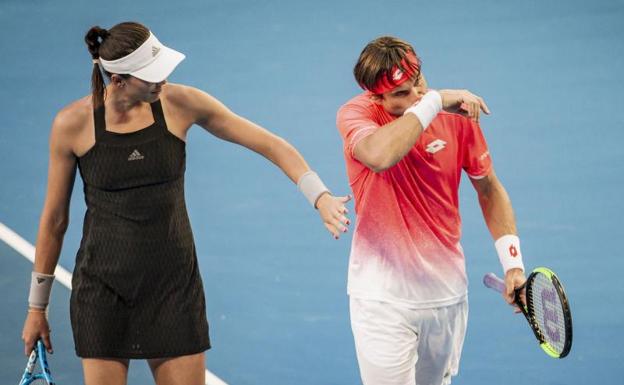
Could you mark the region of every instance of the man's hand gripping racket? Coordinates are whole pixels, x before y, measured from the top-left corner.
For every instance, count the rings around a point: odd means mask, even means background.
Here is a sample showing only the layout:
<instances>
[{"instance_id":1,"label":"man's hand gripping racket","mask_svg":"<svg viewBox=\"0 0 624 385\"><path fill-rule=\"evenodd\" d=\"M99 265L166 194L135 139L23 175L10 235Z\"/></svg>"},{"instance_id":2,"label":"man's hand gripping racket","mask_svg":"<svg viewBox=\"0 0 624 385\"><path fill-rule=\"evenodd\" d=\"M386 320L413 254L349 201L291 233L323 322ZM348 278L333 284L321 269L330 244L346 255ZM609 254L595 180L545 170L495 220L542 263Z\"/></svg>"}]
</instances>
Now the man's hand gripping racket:
<instances>
[{"instance_id":1,"label":"man's hand gripping racket","mask_svg":"<svg viewBox=\"0 0 624 385\"><path fill-rule=\"evenodd\" d=\"M556 275L550 269L543 267L538 267L530 274L523 287L517 288L515 292L515 302L525 316L541 347L548 355L554 358L564 358L570 352L572 341L572 320L568 302L564 289ZM483 279L485 286L502 293L506 290L505 282L492 273L487 273ZM522 290L526 288L526 306L521 299Z\"/></svg>"},{"instance_id":2,"label":"man's hand gripping racket","mask_svg":"<svg viewBox=\"0 0 624 385\"><path fill-rule=\"evenodd\" d=\"M51 375L51 372L48 365L45 346L41 340L37 340L34 348L31 353L27 363L26 368L20 380L19 385L54 385Z\"/></svg>"}]
</instances>

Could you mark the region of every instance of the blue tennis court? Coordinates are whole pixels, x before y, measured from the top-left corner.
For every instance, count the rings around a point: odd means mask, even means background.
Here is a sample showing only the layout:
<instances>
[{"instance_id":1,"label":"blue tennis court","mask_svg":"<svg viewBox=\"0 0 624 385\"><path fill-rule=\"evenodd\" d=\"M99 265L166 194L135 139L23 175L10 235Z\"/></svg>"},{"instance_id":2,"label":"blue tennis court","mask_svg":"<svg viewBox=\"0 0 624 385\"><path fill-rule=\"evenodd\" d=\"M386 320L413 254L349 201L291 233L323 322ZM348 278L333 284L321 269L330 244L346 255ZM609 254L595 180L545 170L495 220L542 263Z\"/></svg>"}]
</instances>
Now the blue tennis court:
<instances>
[{"instance_id":1,"label":"blue tennis court","mask_svg":"<svg viewBox=\"0 0 624 385\"><path fill-rule=\"evenodd\" d=\"M624 270L622 217L624 176L624 119L619 105L624 84L624 1L452 1L437 2L348 0L342 1L160 1L109 2L3 0L0 4L0 158L0 221L33 245L45 193L49 129L55 113L66 104L90 92L91 60L82 38L91 25L106 27L132 19L152 27L162 42L188 55L168 81L195 86L215 96L236 112L260 124L291 142L337 195L349 193L340 137L335 126L336 109L359 91L351 70L364 44L382 34L392 34L411 42L423 61L423 72L432 88L466 88L484 97L493 114L481 121L499 177L513 201L526 267L548 266L558 273L569 295L574 323L574 343L570 355L561 361L548 358L538 347L522 315L514 315L498 295L480 284L483 273L501 270L472 187L464 180L461 192L463 240L470 280L470 319L460 370L453 384L620 384L624 320L620 272ZM349 321L346 276L350 236L334 241L295 186L274 166L252 152L219 140L196 127L191 130L187 146L186 197L204 283L213 347L207 354L206 367L226 384L327 385L360 384ZM17 383L25 362L20 334L26 312L31 263L5 241L0 243L0 379ZM69 320L69 290L57 282L53 288L50 318L55 352L49 360L58 385L82 383L82 368L74 352ZM72 199L71 220L59 264L69 271L73 269L85 207L81 181L77 178ZM132 361L128 384L151 384L151 375L144 362Z\"/></svg>"}]
</instances>

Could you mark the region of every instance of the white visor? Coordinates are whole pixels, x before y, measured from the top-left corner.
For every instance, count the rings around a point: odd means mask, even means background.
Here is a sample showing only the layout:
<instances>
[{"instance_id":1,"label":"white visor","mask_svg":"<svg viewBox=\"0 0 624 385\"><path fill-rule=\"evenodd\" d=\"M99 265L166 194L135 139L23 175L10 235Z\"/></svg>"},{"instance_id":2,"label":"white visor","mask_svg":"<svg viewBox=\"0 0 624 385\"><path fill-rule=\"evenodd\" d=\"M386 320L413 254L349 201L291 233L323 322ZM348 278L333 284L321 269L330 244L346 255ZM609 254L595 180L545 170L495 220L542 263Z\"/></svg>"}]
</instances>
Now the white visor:
<instances>
[{"instance_id":1,"label":"white visor","mask_svg":"<svg viewBox=\"0 0 624 385\"><path fill-rule=\"evenodd\" d=\"M180 62L185 58L184 54L165 46L150 32L149 38L138 48L128 55L118 59L110 61L100 58L100 63L107 72L115 74L129 74L142 80L152 83L158 83L164 81L173 71Z\"/></svg>"}]
</instances>

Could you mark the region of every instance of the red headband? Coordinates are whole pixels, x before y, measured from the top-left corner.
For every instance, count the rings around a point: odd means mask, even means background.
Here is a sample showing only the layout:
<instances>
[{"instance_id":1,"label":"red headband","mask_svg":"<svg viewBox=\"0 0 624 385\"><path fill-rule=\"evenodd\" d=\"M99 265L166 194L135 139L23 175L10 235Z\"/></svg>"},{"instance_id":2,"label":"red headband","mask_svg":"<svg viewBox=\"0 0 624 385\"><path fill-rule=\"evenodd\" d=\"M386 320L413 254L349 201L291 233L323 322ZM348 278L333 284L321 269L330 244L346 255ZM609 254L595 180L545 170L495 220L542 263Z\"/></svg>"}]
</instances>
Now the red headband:
<instances>
[{"instance_id":1,"label":"red headband","mask_svg":"<svg viewBox=\"0 0 624 385\"><path fill-rule=\"evenodd\" d=\"M382 73L373 88L368 90L375 94L382 94L392 90L411 78L412 78L415 73L420 70L420 61L413 51L408 51L406 55L401 62L401 66L405 70L402 70L399 66L395 65L390 72L391 72L391 76L389 77L387 72Z\"/></svg>"}]
</instances>

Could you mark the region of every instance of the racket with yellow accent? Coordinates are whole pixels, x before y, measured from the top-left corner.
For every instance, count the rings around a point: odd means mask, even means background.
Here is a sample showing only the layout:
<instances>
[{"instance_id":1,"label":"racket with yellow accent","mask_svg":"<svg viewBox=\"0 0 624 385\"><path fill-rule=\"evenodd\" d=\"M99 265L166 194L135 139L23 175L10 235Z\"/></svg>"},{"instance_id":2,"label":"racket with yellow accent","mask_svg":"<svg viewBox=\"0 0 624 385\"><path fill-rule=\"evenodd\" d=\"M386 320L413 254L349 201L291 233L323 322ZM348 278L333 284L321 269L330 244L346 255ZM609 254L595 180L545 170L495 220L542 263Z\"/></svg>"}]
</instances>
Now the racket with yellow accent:
<instances>
[{"instance_id":1,"label":"racket with yellow accent","mask_svg":"<svg viewBox=\"0 0 624 385\"><path fill-rule=\"evenodd\" d=\"M524 314L542 349L550 356L554 358L563 358L568 355L572 344L572 318L567 298L563 287L555 273L546 267L539 267L532 271L523 287L516 289L515 302ZM505 289L504 281L491 272L484 276L483 281L486 286L502 293ZM526 287L526 306L520 301L520 292Z\"/></svg>"}]
</instances>

